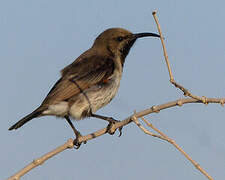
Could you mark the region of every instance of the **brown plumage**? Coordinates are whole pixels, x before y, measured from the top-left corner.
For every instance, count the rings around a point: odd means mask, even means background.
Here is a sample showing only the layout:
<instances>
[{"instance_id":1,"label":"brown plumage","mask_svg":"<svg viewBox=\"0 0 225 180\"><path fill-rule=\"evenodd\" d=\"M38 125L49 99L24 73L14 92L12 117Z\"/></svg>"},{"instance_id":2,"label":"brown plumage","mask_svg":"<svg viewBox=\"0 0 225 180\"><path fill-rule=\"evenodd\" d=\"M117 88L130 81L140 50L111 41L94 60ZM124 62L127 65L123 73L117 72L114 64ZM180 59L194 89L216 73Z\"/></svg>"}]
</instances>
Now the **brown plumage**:
<instances>
[{"instance_id":1,"label":"brown plumage","mask_svg":"<svg viewBox=\"0 0 225 180\"><path fill-rule=\"evenodd\" d=\"M81 55L72 63L63 69L61 71L61 77L52 88L42 103L35 111L25 117L9 128L9 130L16 129L20 127L33 118L49 115L64 117L68 122L77 136L81 135L79 133L72 124L69 117L73 117L75 119L80 119L91 116L103 119L112 122L112 118L110 118L94 114L97 110L110 102L115 95L119 87L123 67L127 54L137 38L148 36L152 36L159 37L159 35L152 33L145 33L133 34L125 29L117 28L111 28L100 34L96 39L92 47Z\"/></svg>"},{"instance_id":2,"label":"brown plumage","mask_svg":"<svg viewBox=\"0 0 225 180\"><path fill-rule=\"evenodd\" d=\"M93 55L93 56L83 59L83 61L78 61L78 63L72 65L69 70L65 69L61 70L62 77L53 87L45 99L42 104L42 106L48 106L52 104L54 104L61 101L69 101L70 98L81 92L81 90L85 90L90 87L94 85L104 83L104 80L108 78L112 75L114 68L114 64L112 59L105 57L104 57ZM92 62L93 60L95 63L94 65ZM70 72L73 71L75 72Z\"/></svg>"}]
</instances>

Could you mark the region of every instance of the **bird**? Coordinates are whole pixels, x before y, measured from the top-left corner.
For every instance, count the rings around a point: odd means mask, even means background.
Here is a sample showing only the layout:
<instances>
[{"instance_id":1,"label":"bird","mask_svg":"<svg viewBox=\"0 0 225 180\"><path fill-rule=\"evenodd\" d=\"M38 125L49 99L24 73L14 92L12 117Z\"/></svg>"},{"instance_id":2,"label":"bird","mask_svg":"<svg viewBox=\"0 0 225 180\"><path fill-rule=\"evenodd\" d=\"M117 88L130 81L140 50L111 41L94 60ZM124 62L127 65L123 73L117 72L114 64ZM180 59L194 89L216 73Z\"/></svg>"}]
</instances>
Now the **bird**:
<instances>
[{"instance_id":1,"label":"bird","mask_svg":"<svg viewBox=\"0 0 225 180\"><path fill-rule=\"evenodd\" d=\"M35 118L38 118L44 116L54 116L64 118L69 124L75 133L76 139L73 143L78 147L80 146L76 140L82 135L75 127L71 121L71 118L77 120L83 119L89 117L93 117L105 120L109 122L109 124L114 123L116 120L111 117L102 116L102 115L95 114L97 110L108 104L115 96L119 88L123 70L125 59L134 43L139 38L150 36L155 37L161 37L157 34L148 32L142 33L134 33L122 28L109 28L102 32L95 40L91 48L86 51L82 54L73 62L61 70L61 76L60 78L51 89L39 107L10 127L9 130L16 130L28 122Z\"/></svg>"}]
</instances>

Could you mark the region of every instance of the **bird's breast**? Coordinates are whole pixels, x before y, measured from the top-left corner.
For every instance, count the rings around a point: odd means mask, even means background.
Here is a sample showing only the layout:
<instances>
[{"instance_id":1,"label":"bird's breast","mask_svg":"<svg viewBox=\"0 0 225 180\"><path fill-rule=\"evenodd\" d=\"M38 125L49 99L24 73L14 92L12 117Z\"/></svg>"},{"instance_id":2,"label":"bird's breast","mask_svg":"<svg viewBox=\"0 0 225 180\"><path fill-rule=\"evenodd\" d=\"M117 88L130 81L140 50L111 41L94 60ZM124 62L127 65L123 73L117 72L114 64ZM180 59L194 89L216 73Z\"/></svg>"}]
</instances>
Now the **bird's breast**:
<instances>
[{"instance_id":1,"label":"bird's breast","mask_svg":"<svg viewBox=\"0 0 225 180\"><path fill-rule=\"evenodd\" d=\"M119 88L120 84L121 76L115 72L114 71L113 75L103 82L91 88L86 91L87 96L90 102L92 112L94 113L95 112L102 107L108 104L115 96Z\"/></svg>"},{"instance_id":2,"label":"bird's breast","mask_svg":"<svg viewBox=\"0 0 225 180\"><path fill-rule=\"evenodd\" d=\"M72 105L71 103L70 111L70 115L76 119L81 119L89 115L91 112L94 113L99 109L108 104L115 96L117 92L120 85L121 75L121 73L115 71L112 76L103 82L97 84L87 89L74 98Z\"/></svg>"}]
</instances>

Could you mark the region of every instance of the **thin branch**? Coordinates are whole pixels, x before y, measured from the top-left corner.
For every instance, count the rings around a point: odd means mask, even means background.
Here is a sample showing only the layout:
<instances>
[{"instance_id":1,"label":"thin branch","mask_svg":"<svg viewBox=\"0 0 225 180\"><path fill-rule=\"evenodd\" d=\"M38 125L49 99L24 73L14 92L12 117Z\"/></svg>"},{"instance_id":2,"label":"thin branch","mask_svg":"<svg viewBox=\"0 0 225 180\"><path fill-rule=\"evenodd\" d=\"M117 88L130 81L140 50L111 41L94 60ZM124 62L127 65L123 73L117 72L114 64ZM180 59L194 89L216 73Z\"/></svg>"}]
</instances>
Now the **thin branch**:
<instances>
[{"instance_id":1,"label":"thin branch","mask_svg":"<svg viewBox=\"0 0 225 180\"><path fill-rule=\"evenodd\" d=\"M135 123L144 133L154 137L160 138L160 139L168 141L168 139L160 135L155 134L146 129L145 127L141 125L141 124L136 117L135 114L134 114L131 119L132 119L133 123L134 121Z\"/></svg>"},{"instance_id":2,"label":"thin branch","mask_svg":"<svg viewBox=\"0 0 225 180\"><path fill-rule=\"evenodd\" d=\"M155 12L154 10L152 14L156 23L158 31L160 35L160 39L162 44L163 50L164 55L167 66L167 68L169 72L170 81L175 87L180 89L182 92L183 90L184 96L188 96L190 97L201 101L205 104L207 104L207 98L203 96L204 97L197 96L193 94L187 89L185 88L181 85L177 83L174 79L170 65L168 56L165 45L164 40L161 29L158 19L156 15L156 11Z\"/></svg>"},{"instance_id":3,"label":"thin branch","mask_svg":"<svg viewBox=\"0 0 225 180\"><path fill-rule=\"evenodd\" d=\"M70 140L64 144L60 146L54 150L42 156L42 157L35 160L24 168L9 178L8 180L19 180L23 175L31 170L37 166L44 163L45 161L63 151L67 149L69 149L73 147L73 142L70 138ZM182 98L184 99L180 99L163 104L151 107L142 111L135 113L135 118L139 118L152 113L157 113L164 109L165 109L177 106L179 107L185 104L194 103L201 103L203 102L192 98ZM79 137L78 142L81 143L88 141L103 135L107 133L108 128L104 128L97 131L87 135ZM121 127L125 126L132 122L132 120L133 114L122 121L117 123L113 124L110 131L113 132L117 129ZM207 101L209 103L217 103L222 105L223 107L225 100L225 98L208 98Z\"/></svg>"},{"instance_id":4,"label":"thin branch","mask_svg":"<svg viewBox=\"0 0 225 180\"><path fill-rule=\"evenodd\" d=\"M202 103L202 101L191 98L182 98L184 99L179 99L175 101L173 101L163 104L151 107L142 111L136 113L135 116L138 118L148 115L152 113L157 113L164 109L170 108L172 107L179 106L179 107L185 104L194 103ZM91 140L104 134L107 133L108 128L104 128L102 129L97 131L93 133L80 137L79 136L78 142L80 143ZM117 123L113 124L110 131L113 132L114 132L119 128L128 125L128 124L133 121L131 119L133 115L132 115ZM225 101L225 98L207 98L207 102L210 103L217 103L223 105Z\"/></svg>"},{"instance_id":5,"label":"thin branch","mask_svg":"<svg viewBox=\"0 0 225 180\"><path fill-rule=\"evenodd\" d=\"M170 143L188 159L196 168L197 169L210 180L214 180L213 179L202 167L187 154L174 140L170 138L166 135L160 131L160 130L153 126L153 124L149 122L144 118L142 116L142 119L147 125L148 126L150 127L158 133L163 137L164 137L166 141ZM160 139L162 139L161 137Z\"/></svg>"},{"instance_id":6,"label":"thin branch","mask_svg":"<svg viewBox=\"0 0 225 180\"><path fill-rule=\"evenodd\" d=\"M165 45L164 40L161 29L158 19L156 15L156 11L152 11L154 12L152 14L156 23L157 27L160 37L161 43L162 43L163 51L165 59L169 73L170 79L170 81L173 81L174 79L172 73L172 72L169 61Z\"/></svg>"},{"instance_id":7,"label":"thin branch","mask_svg":"<svg viewBox=\"0 0 225 180\"><path fill-rule=\"evenodd\" d=\"M24 175L31 170L36 167L43 164L45 161L58 154L66 149L70 149L74 147L73 140L71 139L69 139L66 143L47 153L39 158L38 158L34 160L29 164L21 170L9 178L7 179L10 180L18 180Z\"/></svg>"}]
</instances>

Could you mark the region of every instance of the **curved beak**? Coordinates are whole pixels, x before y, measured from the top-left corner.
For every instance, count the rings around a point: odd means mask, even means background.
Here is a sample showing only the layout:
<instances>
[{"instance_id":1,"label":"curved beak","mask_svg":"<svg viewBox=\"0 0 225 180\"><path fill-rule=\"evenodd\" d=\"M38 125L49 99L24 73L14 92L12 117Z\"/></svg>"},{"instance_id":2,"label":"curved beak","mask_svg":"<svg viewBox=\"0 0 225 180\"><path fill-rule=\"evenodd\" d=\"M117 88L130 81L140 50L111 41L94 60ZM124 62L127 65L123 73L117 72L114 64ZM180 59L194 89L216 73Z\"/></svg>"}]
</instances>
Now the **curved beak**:
<instances>
[{"instance_id":1,"label":"curved beak","mask_svg":"<svg viewBox=\"0 0 225 180\"><path fill-rule=\"evenodd\" d=\"M136 39L144 37L151 36L160 38L160 35L154 33L150 33L146 32L144 33L139 33L133 34L133 38Z\"/></svg>"}]
</instances>

